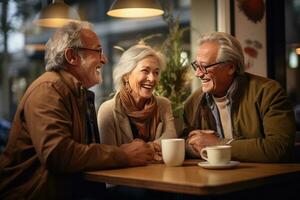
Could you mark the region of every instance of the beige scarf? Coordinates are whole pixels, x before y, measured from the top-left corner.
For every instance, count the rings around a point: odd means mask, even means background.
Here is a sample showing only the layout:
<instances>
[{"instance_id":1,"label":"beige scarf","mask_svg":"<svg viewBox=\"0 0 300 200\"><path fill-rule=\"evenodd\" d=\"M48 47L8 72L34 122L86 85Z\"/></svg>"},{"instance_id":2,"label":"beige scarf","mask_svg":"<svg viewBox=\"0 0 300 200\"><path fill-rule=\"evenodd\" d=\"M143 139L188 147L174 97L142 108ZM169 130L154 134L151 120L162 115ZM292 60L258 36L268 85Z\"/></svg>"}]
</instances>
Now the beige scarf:
<instances>
[{"instance_id":1,"label":"beige scarf","mask_svg":"<svg viewBox=\"0 0 300 200\"><path fill-rule=\"evenodd\" d=\"M119 105L121 105L121 109L126 113L129 118L130 122L137 128L138 132L138 138L142 139L146 142L155 140L156 131L159 121L159 114L158 109L157 102L154 96L152 94L151 98L147 99L142 110L138 109L134 100L130 92L123 87L120 91L119 94Z\"/></svg>"}]
</instances>

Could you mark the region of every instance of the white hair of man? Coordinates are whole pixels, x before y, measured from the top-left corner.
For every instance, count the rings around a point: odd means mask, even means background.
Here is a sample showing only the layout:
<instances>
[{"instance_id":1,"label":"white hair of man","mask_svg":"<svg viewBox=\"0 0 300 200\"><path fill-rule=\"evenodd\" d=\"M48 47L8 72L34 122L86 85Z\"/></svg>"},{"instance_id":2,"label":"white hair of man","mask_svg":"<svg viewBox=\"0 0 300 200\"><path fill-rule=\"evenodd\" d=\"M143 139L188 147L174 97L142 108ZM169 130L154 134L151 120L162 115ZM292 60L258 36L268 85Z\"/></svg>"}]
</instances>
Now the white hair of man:
<instances>
[{"instance_id":1,"label":"white hair of man","mask_svg":"<svg viewBox=\"0 0 300 200\"><path fill-rule=\"evenodd\" d=\"M113 74L114 83L116 91L119 91L124 84L124 76L130 73L136 67L138 62L144 59L149 56L153 56L154 57L158 60L160 71L161 72L165 66L166 63L164 55L158 51L156 51L152 48L149 46L139 44L131 47L123 53L118 64L115 67Z\"/></svg>"},{"instance_id":2,"label":"white hair of man","mask_svg":"<svg viewBox=\"0 0 300 200\"><path fill-rule=\"evenodd\" d=\"M45 69L47 71L57 71L65 69L65 66L63 65L65 61L64 52L66 48L71 48L82 47L82 44L80 36L80 31L83 29L92 29L92 25L90 23L86 22L71 22L60 28L58 29L48 41L46 44L45 55L45 60L46 64Z\"/></svg>"},{"instance_id":3,"label":"white hair of man","mask_svg":"<svg viewBox=\"0 0 300 200\"><path fill-rule=\"evenodd\" d=\"M244 56L242 48L240 43L236 38L229 34L224 32L213 32L211 33L203 34L200 38L198 42L198 46L199 46L206 42L216 42L220 45L218 53L216 62L225 62L230 61L234 63L236 65L237 69L237 74L243 74L245 69L244 64Z\"/></svg>"}]
</instances>

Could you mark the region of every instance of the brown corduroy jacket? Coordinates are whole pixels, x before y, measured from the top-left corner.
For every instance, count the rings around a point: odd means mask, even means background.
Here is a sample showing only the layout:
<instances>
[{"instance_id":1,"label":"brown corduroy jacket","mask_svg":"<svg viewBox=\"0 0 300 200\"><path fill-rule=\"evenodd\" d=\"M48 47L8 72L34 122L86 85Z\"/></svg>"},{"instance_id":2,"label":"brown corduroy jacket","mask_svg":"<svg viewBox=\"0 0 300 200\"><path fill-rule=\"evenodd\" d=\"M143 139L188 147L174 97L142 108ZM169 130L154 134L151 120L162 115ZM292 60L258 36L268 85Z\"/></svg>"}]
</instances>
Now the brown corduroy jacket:
<instances>
[{"instance_id":1,"label":"brown corduroy jacket","mask_svg":"<svg viewBox=\"0 0 300 200\"><path fill-rule=\"evenodd\" d=\"M65 71L58 72L46 72L33 82L24 95L19 105L15 115L6 148L0 158L0 199L53 199L70 198L74 183L76 186L75 177L81 172L88 170L94 170L107 168L122 167L127 165L127 159L125 154L119 148L101 144L85 144L86 132L86 124L85 119L86 113L86 105L85 90L77 79Z\"/></svg>"}]
</instances>

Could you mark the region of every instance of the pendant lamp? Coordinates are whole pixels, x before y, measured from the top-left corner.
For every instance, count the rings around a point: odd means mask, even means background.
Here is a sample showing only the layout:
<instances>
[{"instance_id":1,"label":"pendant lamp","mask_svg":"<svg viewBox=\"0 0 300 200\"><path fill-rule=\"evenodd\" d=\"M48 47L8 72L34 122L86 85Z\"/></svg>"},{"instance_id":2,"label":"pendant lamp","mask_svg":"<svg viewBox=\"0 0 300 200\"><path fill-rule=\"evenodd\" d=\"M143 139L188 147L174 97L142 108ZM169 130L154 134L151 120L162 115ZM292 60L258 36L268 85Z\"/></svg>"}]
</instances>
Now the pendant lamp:
<instances>
[{"instance_id":1,"label":"pendant lamp","mask_svg":"<svg viewBox=\"0 0 300 200\"><path fill-rule=\"evenodd\" d=\"M79 15L75 9L65 4L63 0L53 0L53 2L49 5L42 9L35 18L34 23L40 26L44 27L57 28L62 26L69 22L73 21L77 22L81 20L80 19Z\"/></svg>"},{"instance_id":2,"label":"pendant lamp","mask_svg":"<svg viewBox=\"0 0 300 200\"><path fill-rule=\"evenodd\" d=\"M159 3L155 0L115 0L112 5L110 9L107 13L107 15L114 17L127 18L140 18L158 16L163 14L164 12L161 8Z\"/></svg>"}]
</instances>

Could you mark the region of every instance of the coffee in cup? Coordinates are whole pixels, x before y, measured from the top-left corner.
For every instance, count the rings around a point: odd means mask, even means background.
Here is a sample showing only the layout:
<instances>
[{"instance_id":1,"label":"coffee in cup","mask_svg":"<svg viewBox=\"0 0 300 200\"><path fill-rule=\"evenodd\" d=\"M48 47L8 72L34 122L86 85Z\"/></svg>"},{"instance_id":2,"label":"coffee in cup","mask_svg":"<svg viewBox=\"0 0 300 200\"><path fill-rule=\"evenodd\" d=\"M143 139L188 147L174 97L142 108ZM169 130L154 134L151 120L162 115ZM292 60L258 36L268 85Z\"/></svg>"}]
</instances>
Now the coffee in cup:
<instances>
[{"instance_id":1,"label":"coffee in cup","mask_svg":"<svg viewBox=\"0 0 300 200\"><path fill-rule=\"evenodd\" d=\"M201 149L200 154L202 158L203 159L209 162L209 164L215 165L228 164L231 160L231 146L229 145L217 145L215 146L211 146Z\"/></svg>"},{"instance_id":2,"label":"coffee in cup","mask_svg":"<svg viewBox=\"0 0 300 200\"><path fill-rule=\"evenodd\" d=\"M163 139L161 140L162 156L164 163L168 166L181 166L183 163L185 156L185 141L184 139L174 138L172 139Z\"/></svg>"}]
</instances>

